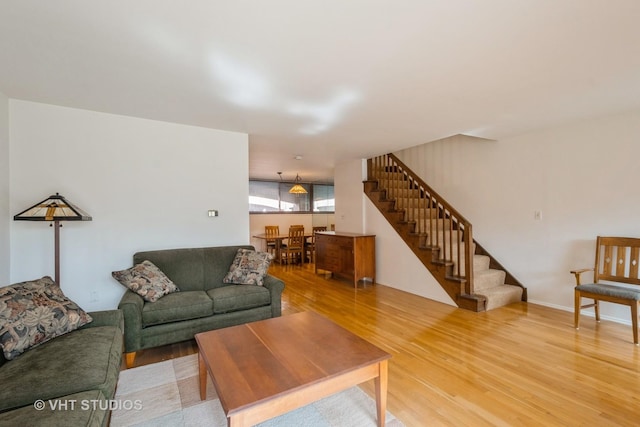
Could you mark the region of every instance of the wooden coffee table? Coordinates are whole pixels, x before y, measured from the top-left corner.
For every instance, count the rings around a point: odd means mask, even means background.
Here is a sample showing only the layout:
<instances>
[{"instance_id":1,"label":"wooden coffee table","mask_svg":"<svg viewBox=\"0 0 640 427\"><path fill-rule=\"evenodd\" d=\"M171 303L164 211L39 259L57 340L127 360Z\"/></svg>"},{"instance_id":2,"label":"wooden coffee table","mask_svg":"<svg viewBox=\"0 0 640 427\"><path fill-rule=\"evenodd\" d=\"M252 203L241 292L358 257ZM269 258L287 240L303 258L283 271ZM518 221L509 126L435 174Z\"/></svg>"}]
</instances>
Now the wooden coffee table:
<instances>
[{"instance_id":1,"label":"wooden coffee table","mask_svg":"<svg viewBox=\"0 0 640 427\"><path fill-rule=\"evenodd\" d=\"M375 380L377 415L378 427L385 424L388 360L391 355L318 314L311 312L294 314L197 334L195 336L199 349L199 370L200 396L203 401L206 395L207 371L211 377L225 413L230 427L254 425L371 379Z\"/></svg>"}]
</instances>

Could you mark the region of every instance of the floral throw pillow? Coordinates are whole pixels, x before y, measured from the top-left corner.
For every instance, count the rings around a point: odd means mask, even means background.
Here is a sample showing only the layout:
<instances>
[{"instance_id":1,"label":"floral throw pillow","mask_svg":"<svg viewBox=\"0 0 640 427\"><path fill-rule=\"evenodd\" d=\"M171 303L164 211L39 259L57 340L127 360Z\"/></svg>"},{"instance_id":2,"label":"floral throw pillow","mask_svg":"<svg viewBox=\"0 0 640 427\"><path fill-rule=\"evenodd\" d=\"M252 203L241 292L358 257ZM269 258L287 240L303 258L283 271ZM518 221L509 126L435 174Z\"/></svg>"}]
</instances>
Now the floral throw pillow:
<instances>
[{"instance_id":1,"label":"floral throw pillow","mask_svg":"<svg viewBox=\"0 0 640 427\"><path fill-rule=\"evenodd\" d=\"M119 282L126 287L139 295L147 302L155 302L163 296L180 290L157 266L151 262L146 260L126 270L116 271L112 272L112 276Z\"/></svg>"},{"instance_id":2,"label":"floral throw pillow","mask_svg":"<svg viewBox=\"0 0 640 427\"><path fill-rule=\"evenodd\" d=\"M243 284L249 284L263 286L263 281L273 257L271 254L264 252L259 252L252 250L240 248L237 252L236 256L230 267L229 271L223 280L224 283Z\"/></svg>"},{"instance_id":3,"label":"floral throw pillow","mask_svg":"<svg viewBox=\"0 0 640 427\"><path fill-rule=\"evenodd\" d=\"M37 280L24 282L0 288L0 343L5 359L10 360L30 349L61 335L72 331L92 321L91 316L81 309L77 304L66 297L58 285L50 277L46 276Z\"/></svg>"}]
</instances>

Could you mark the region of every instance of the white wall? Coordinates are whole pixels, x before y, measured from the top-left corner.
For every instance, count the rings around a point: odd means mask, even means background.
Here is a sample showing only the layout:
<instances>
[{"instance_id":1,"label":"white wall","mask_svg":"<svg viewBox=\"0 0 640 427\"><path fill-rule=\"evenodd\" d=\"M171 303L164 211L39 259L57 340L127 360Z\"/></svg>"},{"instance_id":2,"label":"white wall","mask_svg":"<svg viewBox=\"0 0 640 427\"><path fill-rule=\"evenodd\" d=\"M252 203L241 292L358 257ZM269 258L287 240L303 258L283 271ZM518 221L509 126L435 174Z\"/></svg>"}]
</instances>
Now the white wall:
<instances>
[{"instance_id":1,"label":"white wall","mask_svg":"<svg viewBox=\"0 0 640 427\"><path fill-rule=\"evenodd\" d=\"M15 100L10 100L10 157L11 161L10 210L14 214L57 192L93 216L92 222L65 222L61 232L61 286L67 295L88 310L115 308L125 289L111 277L111 271L131 267L133 253L140 250L249 243L248 186L248 135ZM41 222L11 221L11 282L53 275L53 230ZM209 209L219 209L219 216L211 218L206 214Z\"/></svg>"},{"instance_id":2,"label":"white wall","mask_svg":"<svg viewBox=\"0 0 640 427\"><path fill-rule=\"evenodd\" d=\"M0 286L10 284L10 225L11 217L9 205L10 178L9 147L9 100L4 94L0 92Z\"/></svg>"},{"instance_id":3,"label":"white wall","mask_svg":"<svg viewBox=\"0 0 640 427\"><path fill-rule=\"evenodd\" d=\"M363 233L365 228L365 220L363 208L363 204L365 196L363 190L363 182L366 178L366 163L359 159L336 165L334 172L334 193L336 202L335 213L335 217L336 231Z\"/></svg>"},{"instance_id":4,"label":"white wall","mask_svg":"<svg viewBox=\"0 0 640 427\"><path fill-rule=\"evenodd\" d=\"M529 301L573 311L573 276L569 274L570 269L593 266L596 235L604 235L640 237L638 222L640 199L638 195L640 144L640 110L620 115L591 120L496 141L490 141L458 136L408 149L396 154L411 168L458 209L474 225L474 237L528 288ZM602 310L604 317L630 323L628 307L605 303ZM534 220L535 210L542 211L542 220Z\"/></svg>"}]
</instances>

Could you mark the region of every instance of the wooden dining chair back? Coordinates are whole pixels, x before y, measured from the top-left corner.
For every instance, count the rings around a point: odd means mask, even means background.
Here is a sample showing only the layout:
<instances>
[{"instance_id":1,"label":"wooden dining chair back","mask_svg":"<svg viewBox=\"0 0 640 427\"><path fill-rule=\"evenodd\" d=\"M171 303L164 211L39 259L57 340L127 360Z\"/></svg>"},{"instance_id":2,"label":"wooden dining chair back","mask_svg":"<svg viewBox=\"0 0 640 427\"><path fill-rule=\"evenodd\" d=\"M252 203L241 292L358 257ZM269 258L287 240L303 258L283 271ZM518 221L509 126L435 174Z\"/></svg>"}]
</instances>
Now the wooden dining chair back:
<instances>
[{"instance_id":1,"label":"wooden dining chair back","mask_svg":"<svg viewBox=\"0 0 640 427\"><path fill-rule=\"evenodd\" d=\"M304 264L304 249L305 251L304 243L305 239L304 234L304 227L290 227L286 245L286 246L281 249L282 260L288 264L292 263L299 258Z\"/></svg>"},{"instance_id":2,"label":"wooden dining chair back","mask_svg":"<svg viewBox=\"0 0 640 427\"><path fill-rule=\"evenodd\" d=\"M315 243L316 237L316 233L322 231L327 231L327 226L315 226L311 228L313 232L312 236L307 239L305 245L305 256L308 256L309 263L315 263L315 250L316 246Z\"/></svg>"},{"instance_id":3,"label":"wooden dining chair back","mask_svg":"<svg viewBox=\"0 0 640 427\"><path fill-rule=\"evenodd\" d=\"M265 228L265 235L266 239L267 251L277 258L277 254L276 252L277 248L276 239L275 237L279 235L279 226L275 225L266 225Z\"/></svg>"}]
</instances>

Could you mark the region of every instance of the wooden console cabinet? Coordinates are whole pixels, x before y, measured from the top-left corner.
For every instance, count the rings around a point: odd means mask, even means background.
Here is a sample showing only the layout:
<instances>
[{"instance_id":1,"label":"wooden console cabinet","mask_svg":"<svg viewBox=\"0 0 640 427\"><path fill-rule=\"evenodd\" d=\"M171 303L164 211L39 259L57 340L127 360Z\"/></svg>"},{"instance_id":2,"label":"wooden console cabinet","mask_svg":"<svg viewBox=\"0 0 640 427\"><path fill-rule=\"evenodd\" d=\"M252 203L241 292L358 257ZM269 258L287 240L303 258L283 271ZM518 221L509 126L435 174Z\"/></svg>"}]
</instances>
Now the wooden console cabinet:
<instances>
[{"instance_id":1,"label":"wooden console cabinet","mask_svg":"<svg viewBox=\"0 0 640 427\"><path fill-rule=\"evenodd\" d=\"M351 279L356 287L359 280L369 280L375 283L375 235L328 231L316 233L316 256L315 273L320 269Z\"/></svg>"}]
</instances>

